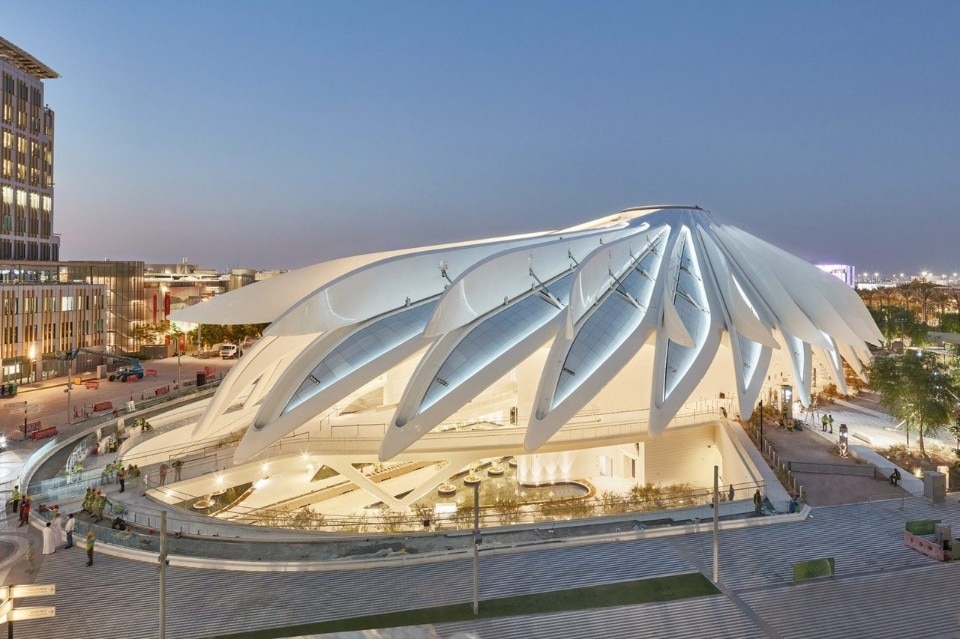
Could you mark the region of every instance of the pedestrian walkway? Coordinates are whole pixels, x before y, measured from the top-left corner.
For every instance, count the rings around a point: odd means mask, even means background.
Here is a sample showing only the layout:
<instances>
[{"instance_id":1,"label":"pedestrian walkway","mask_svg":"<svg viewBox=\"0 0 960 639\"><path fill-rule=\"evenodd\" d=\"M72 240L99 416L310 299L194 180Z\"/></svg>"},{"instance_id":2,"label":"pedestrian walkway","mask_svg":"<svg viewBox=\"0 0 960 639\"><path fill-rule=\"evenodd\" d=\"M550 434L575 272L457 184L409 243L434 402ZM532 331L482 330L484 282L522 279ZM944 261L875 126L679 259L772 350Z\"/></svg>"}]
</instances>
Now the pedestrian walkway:
<instances>
[{"instance_id":1,"label":"pedestrian walkway","mask_svg":"<svg viewBox=\"0 0 960 639\"><path fill-rule=\"evenodd\" d=\"M936 582L938 591L960 586L960 567L936 563L902 544L905 521L938 518L960 530L960 506L954 496L936 506L899 490L895 500L876 495L868 502L814 507L808 516L794 516L779 525L723 528L718 543L721 595L689 600L440 625L421 630L446 639L463 632L482 637L631 637L652 635L676 637L850 637L953 636L958 624L954 612L922 585ZM298 562L259 571L232 572L174 562L166 569L166 636L188 639L471 601L470 535L432 537L437 553L411 552L426 536L397 537L403 544L395 551L386 537L297 544L296 533L262 530L274 542L227 541L231 526L223 524L222 546L240 553L264 550L251 564L299 554ZM498 544L494 535L485 536L480 557L480 599L604 584L692 571L712 574L713 542L710 525L689 524L682 535L665 536L608 521L587 536L572 538L561 529L517 531L509 543ZM93 567L86 568L82 549L36 557L36 573L26 572L21 552L32 539L40 549L38 532L17 526L6 513L0 521L0 574L3 583L57 583L58 594L42 605L57 605L57 618L17 624L17 638L64 636L61 630L85 639L158 636L159 566L108 554L99 546ZM793 585L792 563L824 557L836 559L837 577ZM821 456L833 444L818 432L774 432L781 445ZM311 549L338 543L351 543L363 558L361 571L355 562L316 561ZM848 478L832 476L828 480L841 495ZM368 553L375 543L391 549L375 557ZM146 508L148 501L136 493L124 497ZM115 498L117 486L107 487ZM97 614L88 614L94 601Z\"/></svg>"},{"instance_id":2,"label":"pedestrian walkway","mask_svg":"<svg viewBox=\"0 0 960 639\"><path fill-rule=\"evenodd\" d=\"M654 635L676 637L947 637L958 628L954 610L922 583L937 584L936 591L947 593L960 586L960 568L949 564L939 564L902 544L902 529L907 520L933 518L960 523L960 507L953 498L943 506L908 497L901 508L900 500L815 509L811 518L786 525L722 531L719 541L721 595L688 601L457 623L431 629L443 638L467 631L482 637L630 637ZM167 636L182 639L219 636L230 633L471 601L472 580L469 555L448 561L317 572L232 572L171 566L167 569L166 614ZM712 563L712 534L707 531L669 538L627 539L587 544L558 543L503 553L480 553L480 599L610 583L697 570L710 575ZM83 551L58 552L42 559L36 581L56 585L57 619L35 621L17 628L18 639L57 637L60 628L87 639L156 637L158 625L157 605L130 605L130 598L155 604L159 599L157 566L98 554L91 569L85 569ZM827 556L836 558L837 577L793 585L792 562ZM96 601L97 615L89 614L90 601Z\"/></svg>"}]
</instances>

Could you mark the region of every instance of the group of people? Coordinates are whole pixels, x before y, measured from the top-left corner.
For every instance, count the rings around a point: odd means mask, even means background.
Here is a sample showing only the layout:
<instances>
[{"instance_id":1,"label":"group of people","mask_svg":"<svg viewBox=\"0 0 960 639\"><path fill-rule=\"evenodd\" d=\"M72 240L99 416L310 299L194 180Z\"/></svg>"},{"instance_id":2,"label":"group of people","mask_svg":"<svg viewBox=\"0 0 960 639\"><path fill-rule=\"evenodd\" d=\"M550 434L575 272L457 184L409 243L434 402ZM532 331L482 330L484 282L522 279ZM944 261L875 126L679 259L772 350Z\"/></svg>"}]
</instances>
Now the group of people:
<instances>
[{"instance_id":1,"label":"group of people","mask_svg":"<svg viewBox=\"0 0 960 639\"><path fill-rule=\"evenodd\" d=\"M101 474L101 485L107 485L112 483L116 480L120 487L119 493L125 492L125 483L127 478L139 478L142 472L138 465L134 464L129 464L125 469L122 460L118 459L105 466Z\"/></svg>"},{"instance_id":2,"label":"group of people","mask_svg":"<svg viewBox=\"0 0 960 639\"><path fill-rule=\"evenodd\" d=\"M142 433L151 431L153 428L151 424L145 419L139 416L134 422L134 427L139 427Z\"/></svg>"},{"instance_id":3,"label":"group of people","mask_svg":"<svg viewBox=\"0 0 960 639\"><path fill-rule=\"evenodd\" d=\"M833 427L834 419L832 414L826 414L826 413L822 415L821 420L822 432L827 432L829 428L829 433L833 434Z\"/></svg>"},{"instance_id":4,"label":"group of people","mask_svg":"<svg viewBox=\"0 0 960 639\"><path fill-rule=\"evenodd\" d=\"M53 554L62 543L62 549L71 549L74 545L73 535L76 525L76 520L73 513L69 513L65 519L60 512L58 506L51 506L52 517L42 530L42 555ZM13 511L19 514L21 526L29 521L31 505L31 500L29 496L20 492L19 486L15 486L12 492ZM93 553L95 542L95 534L92 530L86 534L85 547L87 558L86 566L93 566ZM34 547L32 542L25 556L30 563L30 571L33 571ZM92 489L88 489L88 495L85 499L85 504L94 502ZM99 506L102 511L102 505L97 502Z\"/></svg>"},{"instance_id":5,"label":"group of people","mask_svg":"<svg viewBox=\"0 0 960 639\"><path fill-rule=\"evenodd\" d=\"M95 522L102 521L105 508L109 501L101 489L87 488L82 505L82 510L94 517Z\"/></svg>"},{"instance_id":6,"label":"group of people","mask_svg":"<svg viewBox=\"0 0 960 639\"><path fill-rule=\"evenodd\" d=\"M30 497L25 493L21 493L19 486L15 486L12 492L12 512L18 516L19 521L18 528L29 523L29 516L32 505Z\"/></svg>"},{"instance_id":7,"label":"group of people","mask_svg":"<svg viewBox=\"0 0 960 639\"><path fill-rule=\"evenodd\" d=\"M55 512L52 521L48 522L42 531L43 542L42 554L46 555L55 553L58 545L62 543L65 550L73 547L73 533L75 529L76 521L73 513L69 513L65 521L60 512ZM86 566L93 566L93 553L95 542L95 534L92 530L87 532L84 548L85 548L87 556Z\"/></svg>"}]
</instances>

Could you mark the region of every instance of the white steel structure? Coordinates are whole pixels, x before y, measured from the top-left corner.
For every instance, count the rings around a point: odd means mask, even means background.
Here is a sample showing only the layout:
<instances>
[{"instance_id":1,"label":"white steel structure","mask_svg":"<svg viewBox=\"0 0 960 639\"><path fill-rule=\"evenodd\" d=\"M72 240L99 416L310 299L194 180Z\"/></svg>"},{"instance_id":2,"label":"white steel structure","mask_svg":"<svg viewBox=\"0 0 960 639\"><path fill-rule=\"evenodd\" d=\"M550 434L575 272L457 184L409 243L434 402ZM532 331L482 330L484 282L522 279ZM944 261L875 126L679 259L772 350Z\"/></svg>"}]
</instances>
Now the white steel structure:
<instances>
[{"instance_id":1,"label":"white steel structure","mask_svg":"<svg viewBox=\"0 0 960 639\"><path fill-rule=\"evenodd\" d=\"M671 454L669 433L717 421L721 408L749 416L764 387L790 383L807 406L816 368L845 392L843 361L861 376L870 356L867 344L881 342L881 334L855 292L833 276L741 230L721 224L699 207L654 206L634 208L569 229L340 259L284 274L174 313L174 321L229 324L272 322L264 337L233 368L191 434L195 439L244 429L236 454L238 464L254 459L276 441L296 431L325 442L314 452L361 461L400 459L445 460L450 464L412 493L409 502L475 459L495 455L556 454L550 463L567 472L576 464L603 475L610 447L630 448L637 482L663 479L652 470ZM587 464L567 459L586 449L597 451Z\"/></svg>"}]
</instances>

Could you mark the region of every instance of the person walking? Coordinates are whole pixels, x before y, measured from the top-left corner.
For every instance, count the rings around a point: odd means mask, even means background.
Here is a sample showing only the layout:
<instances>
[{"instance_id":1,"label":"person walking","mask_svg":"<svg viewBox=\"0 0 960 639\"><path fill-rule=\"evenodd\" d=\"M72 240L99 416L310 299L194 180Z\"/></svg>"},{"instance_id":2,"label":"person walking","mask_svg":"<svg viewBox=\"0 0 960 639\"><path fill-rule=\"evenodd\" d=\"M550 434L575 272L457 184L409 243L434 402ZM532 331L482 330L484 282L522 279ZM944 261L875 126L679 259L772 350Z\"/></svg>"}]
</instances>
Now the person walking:
<instances>
[{"instance_id":1,"label":"person walking","mask_svg":"<svg viewBox=\"0 0 960 639\"><path fill-rule=\"evenodd\" d=\"M760 516L761 512L762 502L762 497L761 493L759 489L757 489L753 497L753 501L755 509L755 514Z\"/></svg>"},{"instance_id":2,"label":"person walking","mask_svg":"<svg viewBox=\"0 0 960 639\"><path fill-rule=\"evenodd\" d=\"M831 435L833 432L833 427L834 419L831 413L828 418L829 432Z\"/></svg>"},{"instance_id":3,"label":"person walking","mask_svg":"<svg viewBox=\"0 0 960 639\"><path fill-rule=\"evenodd\" d=\"M55 553L57 543L56 538L56 532L52 526L52 522L47 522L42 531L42 554L46 555Z\"/></svg>"},{"instance_id":4,"label":"person walking","mask_svg":"<svg viewBox=\"0 0 960 639\"><path fill-rule=\"evenodd\" d=\"M12 494L12 513L16 515L18 512L19 507L21 498L21 494L18 485L13 487Z\"/></svg>"},{"instance_id":5,"label":"person walking","mask_svg":"<svg viewBox=\"0 0 960 639\"><path fill-rule=\"evenodd\" d=\"M24 496L20 508L20 522L18 527L23 526L24 524L29 522L29 517L31 506L29 497Z\"/></svg>"},{"instance_id":6,"label":"person walking","mask_svg":"<svg viewBox=\"0 0 960 639\"><path fill-rule=\"evenodd\" d=\"M121 466L117 472L117 477L119 484L120 488L119 492L122 493L125 491L125 486L126 470Z\"/></svg>"},{"instance_id":7,"label":"person walking","mask_svg":"<svg viewBox=\"0 0 960 639\"><path fill-rule=\"evenodd\" d=\"M25 558L28 562L28 568L26 572L29 574L36 573L35 557L36 549L33 541L28 542L28 547L24 554Z\"/></svg>"},{"instance_id":8,"label":"person walking","mask_svg":"<svg viewBox=\"0 0 960 639\"><path fill-rule=\"evenodd\" d=\"M728 501L733 501L735 496L735 492L734 485L730 484L728 492Z\"/></svg>"},{"instance_id":9,"label":"person walking","mask_svg":"<svg viewBox=\"0 0 960 639\"><path fill-rule=\"evenodd\" d=\"M76 521L74 518L74 514L70 512L66 523L64 529L66 536L66 544L63 548L68 549L73 547L73 532L75 527Z\"/></svg>"},{"instance_id":10,"label":"person walking","mask_svg":"<svg viewBox=\"0 0 960 639\"><path fill-rule=\"evenodd\" d=\"M86 538L86 546L87 562L85 565L88 567L93 565L93 560L95 540L95 536L93 531L88 531Z\"/></svg>"},{"instance_id":11,"label":"person walking","mask_svg":"<svg viewBox=\"0 0 960 639\"><path fill-rule=\"evenodd\" d=\"M168 470L168 467L166 463L162 463L159 468L159 485L161 486L165 485L166 478Z\"/></svg>"},{"instance_id":12,"label":"person walking","mask_svg":"<svg viewBox=\"0 0 960 639\"><path fill-rule=\"evenodd\" d=\"M826 432L827 430L828 421L828 417L825 413L821 418L822 432Z\"/></svg>"}]
</instances>

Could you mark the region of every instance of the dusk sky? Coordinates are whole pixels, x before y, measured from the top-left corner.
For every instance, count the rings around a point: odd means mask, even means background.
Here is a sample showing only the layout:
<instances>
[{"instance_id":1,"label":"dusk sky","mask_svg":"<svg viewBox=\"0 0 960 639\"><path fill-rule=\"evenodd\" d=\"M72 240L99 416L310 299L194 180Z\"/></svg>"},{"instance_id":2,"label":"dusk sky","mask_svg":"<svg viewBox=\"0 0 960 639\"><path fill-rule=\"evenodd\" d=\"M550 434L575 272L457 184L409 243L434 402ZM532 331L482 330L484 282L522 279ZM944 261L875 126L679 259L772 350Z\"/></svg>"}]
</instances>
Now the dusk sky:
<instances>
[{"instance_id":1,"label":"dusk sky","mask_svg":"<svg viewBox=\"0 0 960 639\"><path fill-rule=\"evenodd\" d=\"M639 204L699 204L717 217L813 262L850 263L862 270L960 272L960 2L525 2L113 1L50 0L27 11L22 2L0 0L0 34L56 70L63 77L46 81L46 102L56 111L55 232L62 234L62 259L133 259L154 262L188 261L207 267L294 268L347 255L569 226Z\"/></svg>"}]
</instances>

